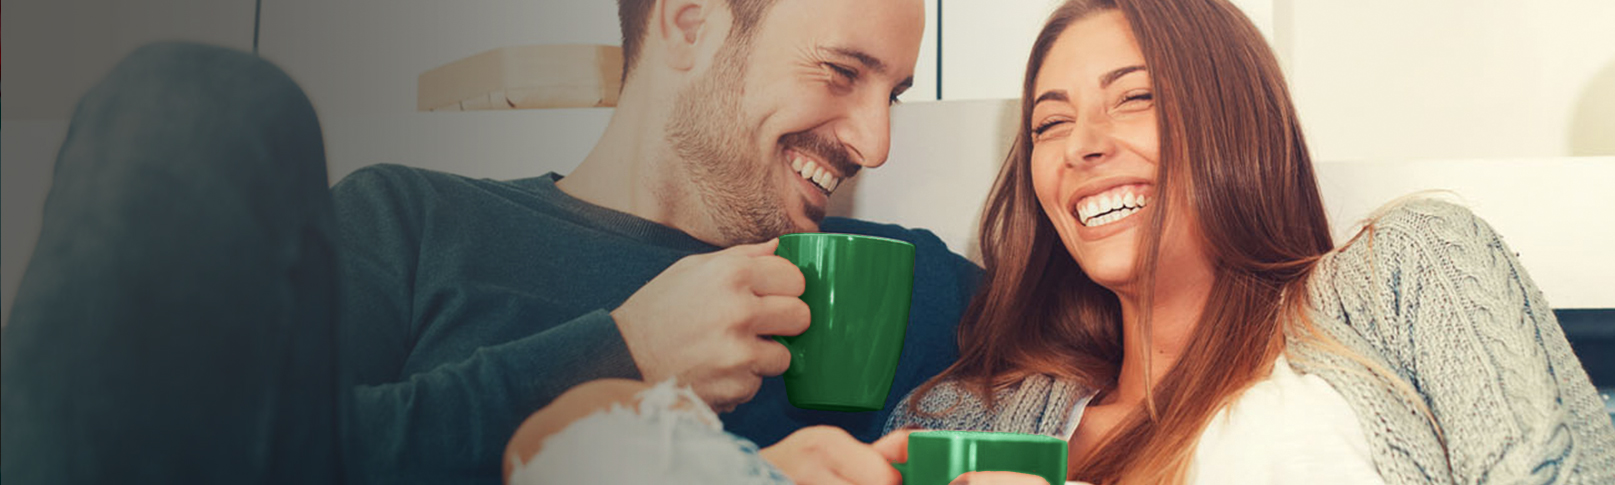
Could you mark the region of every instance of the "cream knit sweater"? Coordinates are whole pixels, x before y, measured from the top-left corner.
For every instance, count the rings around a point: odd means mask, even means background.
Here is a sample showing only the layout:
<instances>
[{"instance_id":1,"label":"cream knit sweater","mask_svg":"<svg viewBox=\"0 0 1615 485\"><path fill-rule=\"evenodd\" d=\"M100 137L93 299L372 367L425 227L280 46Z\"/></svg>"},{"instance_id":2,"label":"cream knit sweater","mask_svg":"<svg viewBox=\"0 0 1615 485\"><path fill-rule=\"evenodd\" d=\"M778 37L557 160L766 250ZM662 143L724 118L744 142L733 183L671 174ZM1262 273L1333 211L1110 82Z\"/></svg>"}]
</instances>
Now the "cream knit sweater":
<instances>
[{"instance_id":1,"label":"cream knit sweater","mask_svg":"<svg viewBox=\"0 0 1615 485\"><path fill-rule=\"evenodd\" d=\"M1352 407L1369 442L1376 468L1388 484L1441 483L1524 483L1615 484L1615 429L1548 305L1515 256L1489 226L1463 207L1433 200L1416 200L1395 206L1371 224L1372 231L1327 256L1310 281L1313 323L1355 353L1400 376L1427 405L1440 429L1430 424L1416 403L1358 363L1297 338L1289 338L1286 353L1296 370L1319 376L1334 386ZM930 415L909 413L906 399L888 422L888 430L910 425L932 429L970 429L1059 435L1078 397L1091 392L1072 382L1036 375L998 392L999 404L991 410L957 384L944 383L919 403Z\"/></svg>"}]
</instances>

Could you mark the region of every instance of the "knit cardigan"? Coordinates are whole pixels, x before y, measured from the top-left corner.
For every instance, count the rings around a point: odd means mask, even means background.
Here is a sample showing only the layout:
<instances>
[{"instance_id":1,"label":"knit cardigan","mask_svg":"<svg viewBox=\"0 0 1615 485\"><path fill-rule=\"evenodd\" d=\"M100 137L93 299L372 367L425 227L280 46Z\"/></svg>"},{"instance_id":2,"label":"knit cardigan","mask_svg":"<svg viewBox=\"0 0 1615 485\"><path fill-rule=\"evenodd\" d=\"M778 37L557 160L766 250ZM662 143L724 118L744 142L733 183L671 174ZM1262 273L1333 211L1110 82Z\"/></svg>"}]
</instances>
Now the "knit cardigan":
<instances>
[{"instance_id":1,"label":"knit cardigan","mask_svg":"<svg viewBox=\"0 0 1615 485\"><path fill-rule=\"evenodd\" d=\"M1520 483L1615 484L1615 428L1544 298L1517 259L1490 226L1463 207L1432 199L1400 203L1373 221L1364 234L1323 258L1309 280L1310 316L1315 327L1410 385L1434 418L1435 425L1409 396L1355 361L1287 333L1286 355L1297 372L1316 375L1330 383L1354 409L1378 471L1388 484L1459 483ZM1075 401L1093 392L1074 382L1037 374L994 392L998 402L991 409L957 381L945 381L919 400L920 413L910 412L908 395L887 423L887 430L909 427L1030 433L1060 436L1071 418Z\"/></svg>"}]
</instances>

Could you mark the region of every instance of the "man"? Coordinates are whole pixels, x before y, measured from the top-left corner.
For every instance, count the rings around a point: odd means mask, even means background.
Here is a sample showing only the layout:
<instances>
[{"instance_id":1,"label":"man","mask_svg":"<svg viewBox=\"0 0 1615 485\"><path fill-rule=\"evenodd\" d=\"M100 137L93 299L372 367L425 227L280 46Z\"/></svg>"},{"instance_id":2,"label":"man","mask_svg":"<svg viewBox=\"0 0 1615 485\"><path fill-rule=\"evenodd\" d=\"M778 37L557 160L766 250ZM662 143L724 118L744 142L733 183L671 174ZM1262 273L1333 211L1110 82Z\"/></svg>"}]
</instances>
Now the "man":
<instances>
[{"instance_id":1,"label":"man","mask_svg":"<svg viewBox=\"0 0 1615 485\"><path fill-rule=\"evenodd\" d=\"M913 240L919 249L913 322L888 409L908 390L953 361L952 327L971 288L961 282L975 270L930 235L846 220L820 221L830 191L864 167L878 167L887 158L889 104L909 83L923 28L923 5L920 1L706 0L622 1L625 85L607 131L574 172L511 182L480 181L400 167L381 167L357 173L334 188L346 259L344 367L358 372L354 425L359 461L394 464L400 479L460 468L497 472L501 448L521 419L573 385L600 377L640 378L652 382L676 376L717 408L736 408L723 417L729 430L767 445L805 425L831 422L867 441L877 436L886 412L852 414L799 410L786 403L780 381L761 378L783 372L790 359L783 346L761 336L797 334L807 326L807 308L781 288L800 287L800 272L772 254L770 239L782 233L817 230L870 233ZM810 183L796 167L828 171Z\"/></svg>"},{"instance_id":2,"label":"man","mask_svg":"<svg viewBox=\"0 0 1615 485\"><path fill-rule=\"evenodd\" d=\"M497 481L503 447L522 419L576 384L600 378L679 379L724 414L727 429L766 445L807 424L832 423L869 442L901 395L954 360L953 329L978 271L927 232L823 217L827 197L847 179L886 160L889 103L908 85L923 26L923 6L919 0L626 0L621 3L625 53L625 86L606 133L575 172L500 183L387 165L361 170L332 188L329 201L311 192L324 184L318 130L300 92L273 67L190 46L139 52L85 99L62 153L39 247L5 339L7 451L47 441L26 457L6 453L6 477L45 477L74 463L128 464L161 477L165 461L177 467L249 470L245 475L316 481L342 466L353 480L385 482ZM814 230L866 233L909 240L917 245L914 303L903 358L886 410L874 413L813 412L790 407L777 378L790 358L768 335L794 335L808 326L799 271L771 253L777 234ZM72 460L47 459L96 439L104 451ZM116 386L89 391L66 382L105 381L110 366L122 372ZM346 447L327 446L332 421L339 423ZM330 384L333 324L340 383ZM62 340L89 356L43 350ZM185 442L254 444L244 451ZM125 241L129 244L79 246L74 241ZM116 208L114 227L93 226ZM155 103L190 96L204 101Z\"/></svg>"}]
</instances>

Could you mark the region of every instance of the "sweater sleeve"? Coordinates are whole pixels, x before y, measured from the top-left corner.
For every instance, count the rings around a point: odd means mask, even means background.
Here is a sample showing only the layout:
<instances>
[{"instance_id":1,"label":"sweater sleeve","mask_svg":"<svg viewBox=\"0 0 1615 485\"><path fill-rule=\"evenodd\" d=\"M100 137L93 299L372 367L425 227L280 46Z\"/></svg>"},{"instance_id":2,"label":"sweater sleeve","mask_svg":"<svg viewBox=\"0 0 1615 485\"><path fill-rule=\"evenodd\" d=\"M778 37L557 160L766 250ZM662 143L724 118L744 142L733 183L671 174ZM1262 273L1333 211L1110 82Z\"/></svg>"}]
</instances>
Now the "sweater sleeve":
<instances>
[{"instance_id":1,"label":"sweater sleeve","mask_svg":"<svg viewBox=\"0 0 1615 485\"><path fill-rule=\"evenodd\" d=\"M916 390L903 397L887 419L882 435L904 429L937 430L985 430L990 421L987 410L982 403L955 381L946 381L938 384L927 394L919 395Z\"/></svg>"},{"instance_id":2,"label":"sweater sleeve","mask_svg":"<svg viewBox=\"0 0 1615 485\"><path fill-rule=\"evenodd\" d=\"M415 271L419 264L425 212L430 210L429 185L399 167L382 166L356 172L332 189L340 224L343 306L339 329L346 407L344 430L352 479L362 483L435 483L479 476L497 483L503 447L522 419L577 383L605 377L639 378L638 372L610 314L603 308L519 339L478 349L464 360L405 375L404 369L421 331L413 304Z\"/></svg>"},{"instance_id":3,"label":"sweater sleeve","mask_svg":"<svg viewBox=\"0 0 1615 485\"><path fill-rule=\"evenodd\" d=\"M1423 199L1396 207L1374 222L1372 229L1340 254L1341 263L1369 267L1365 298L1375 302L1381 323L1370 328L1370 338L1425 399L1443 434L1455 483L1615 483L1615 432L1587 376L1567 342L1553 312L1516 257L1489 225L1461 206Z\"/></svg>"}]
</instances>

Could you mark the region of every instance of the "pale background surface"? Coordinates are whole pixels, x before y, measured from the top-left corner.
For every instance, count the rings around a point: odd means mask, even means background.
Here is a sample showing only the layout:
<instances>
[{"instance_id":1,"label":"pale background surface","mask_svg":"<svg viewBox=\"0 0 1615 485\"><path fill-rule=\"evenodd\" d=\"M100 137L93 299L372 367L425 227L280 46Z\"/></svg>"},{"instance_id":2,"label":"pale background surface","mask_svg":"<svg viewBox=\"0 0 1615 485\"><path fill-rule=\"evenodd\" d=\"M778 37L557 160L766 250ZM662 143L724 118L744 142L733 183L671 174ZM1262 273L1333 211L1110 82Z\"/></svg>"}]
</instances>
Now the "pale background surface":
<instances>
[{"instance_id":1,"label":"pale background surface","mask_svg":"<svg viewBox=\"0 0 1615 485\"><path fill-rule=\"evenodd\" d=\"M1502 231L1557 307L1614 307L1615 241L1615 104L1615 28L1615 2L1592 0L1540 2L1238 0L1279 52L1303 119L1338 234L1373 207L1412 190L1450 188ZM415 113L415 78L420 72L489 48L525 43L618 43L614 1L486 0L459 3L422 0L264 0L259 50L298 80L313 99L324 126L332 181L370 163L400 163L480 177L513 178L572 170L590 148L611 114L608 109L450 113ZM894 112L891 164L857 179L834 203L836 213L930 229L967 255L981 203L1005 150L1027 49L1052 0L927 0L942 10L940 43L934 7L915 87ZM122 56L148 41L183 39L251 49L254 5L250 0L14 0L6 3L2 40L14 45L2 87L12 92L0 131L4 240L0 287L5 316L33 245L54 155L75 100ZM943 102L923 100L935 96L940 81ZM934 52L941 47L941 78Z\"/></svg>"}]
</instances>

